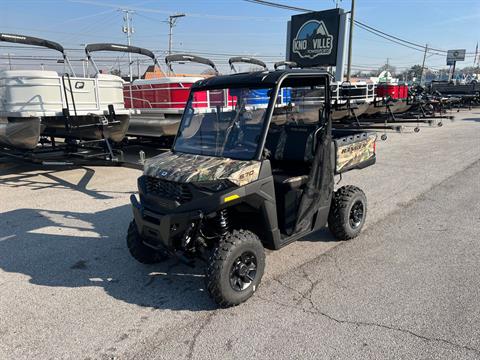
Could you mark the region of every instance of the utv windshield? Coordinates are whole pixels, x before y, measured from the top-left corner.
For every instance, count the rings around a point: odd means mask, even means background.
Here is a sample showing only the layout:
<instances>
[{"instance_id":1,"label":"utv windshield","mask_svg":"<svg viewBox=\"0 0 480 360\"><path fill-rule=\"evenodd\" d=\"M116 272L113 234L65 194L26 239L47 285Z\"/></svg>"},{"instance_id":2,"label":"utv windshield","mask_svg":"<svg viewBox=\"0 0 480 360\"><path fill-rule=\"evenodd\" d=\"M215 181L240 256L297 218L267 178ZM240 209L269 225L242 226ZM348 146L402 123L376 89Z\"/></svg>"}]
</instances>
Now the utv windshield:
<instances>
[{"instance_id":1,"label":"utv windshield","mask_svg":"<svg viewBox=\"0 0 480 360\"><path fill-rule=\"evenodd\" d=\"M265 118L270 95L270 88L227 88L223 89L193 91L187 104L174 147L174 151L208 156L223 157L242 160L250 160L255 157L265 123Z\"/></svg>"}]
</instances>

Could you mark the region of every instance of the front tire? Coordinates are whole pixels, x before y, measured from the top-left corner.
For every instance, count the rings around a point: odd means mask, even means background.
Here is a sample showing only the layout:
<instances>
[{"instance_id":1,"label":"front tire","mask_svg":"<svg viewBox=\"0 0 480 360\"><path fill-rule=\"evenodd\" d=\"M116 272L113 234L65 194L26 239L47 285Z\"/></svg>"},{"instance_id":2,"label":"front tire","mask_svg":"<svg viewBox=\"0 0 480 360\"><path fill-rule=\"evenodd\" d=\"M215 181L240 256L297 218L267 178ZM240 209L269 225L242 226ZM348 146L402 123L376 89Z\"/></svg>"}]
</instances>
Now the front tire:
<instances>
[{"instance_id":1,"label":"front tire","mask_svg":"<svg viewBox=\"0 0 480 360\"><path fill-rule=\"evenodd\" d=\"M334 193L328 219L328 226L332 234L339 240L349 240L357 237L360 233L365 222L367 211L367 200L363 191L359 188L354 186L348 185L340 188Z\"/></svg>"},{"instance_id":2,"label":"front tire","mask_svg":"<svg viewBox=\"0 0 480 360\"><path fill-rule=\"evenodd\" d=\"M138 231L135 221L134 220L130 222L127 235L127 246L131 255L139 262L145 264L152 264L160 262L166 258L157 251L145 245L141 236Z\"/></svg>"},{"instance_id":3,"label":"front tire","mask_svg":"<svg viewBox=\"0 0 480 360\"><path fill-rule=\"evenodd\" d=\"M210 295L215 302L222 307L229 307L237 305L245 301L252 296L261 281L265 266L265 253L263 245L257 235L250 231L246 230L234 230L232 233L221 239L214 249L213 253L208 262L206 273L206 287Z\"/></svg>"}]
</instances>

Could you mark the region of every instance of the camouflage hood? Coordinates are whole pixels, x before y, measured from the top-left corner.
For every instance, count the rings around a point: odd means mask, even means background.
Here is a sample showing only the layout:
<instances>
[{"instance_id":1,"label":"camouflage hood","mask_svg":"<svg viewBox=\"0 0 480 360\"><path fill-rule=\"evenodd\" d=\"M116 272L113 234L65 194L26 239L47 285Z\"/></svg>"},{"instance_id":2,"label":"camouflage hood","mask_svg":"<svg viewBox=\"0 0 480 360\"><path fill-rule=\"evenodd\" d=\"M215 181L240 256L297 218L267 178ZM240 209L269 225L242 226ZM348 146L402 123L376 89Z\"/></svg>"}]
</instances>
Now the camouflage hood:
<instances>
[{"instance_id":1,"label":"camouflage hood","mask_svg":"<svg viewBox=\"0 0 480 360\"><path fill-rule=\"evenodd\" d=\"M242 186L258 179L261 162L257 161L251 161L235 160L227 158L214 157L181 153L173 153L170 151L154 157L147 160L144 167L144 174L148 176L155 177L175 182L193 182L210 181L223 179L227 179L234 183L238 186Z\"/></svg>"}]
</instances>

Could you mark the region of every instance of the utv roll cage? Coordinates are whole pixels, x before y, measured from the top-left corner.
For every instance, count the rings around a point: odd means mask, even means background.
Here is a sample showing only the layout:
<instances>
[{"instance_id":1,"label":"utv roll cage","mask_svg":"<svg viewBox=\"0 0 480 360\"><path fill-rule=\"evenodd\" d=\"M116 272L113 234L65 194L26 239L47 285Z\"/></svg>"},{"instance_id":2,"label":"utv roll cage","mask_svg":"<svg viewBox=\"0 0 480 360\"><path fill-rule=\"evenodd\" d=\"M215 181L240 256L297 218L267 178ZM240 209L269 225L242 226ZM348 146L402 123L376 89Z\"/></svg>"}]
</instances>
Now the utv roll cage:
<instances>
[{"instance_id":1,"label":"utv roll cage","mask_svg":"<svg viewBox=\"0 0 480 360\"><path fill-rule=\"evenodd\" d=\"M324 86L328 90L332 74L326 71L299 69L288 69L286 70L277 70L266 73L262 71L250 73L240 73L233 75L225 75L213 77L197 82L192 86L190 95L192 98L194 91L229 88L246 88L253 87L272 88L273 93L278 94L282 86L287 87L291 86L294 87L297 79L303 84L307 86L310 84L305 79L311 79L311 85ZM254 160L261 160L270 122L266 121L263 127L258 148ZM330 118L325 115L330 109L330 91L325 91L324 106L322 111L326 113L318 118L323 119ZM278 97L270 97L267 109L266 118L271 119L275 108L275 104ZM235 76L235 81L232 83L232 76Z\"/></svg>"},{"instance_id":2,"label":"utv roll cage","mask_svg":"<svg viewBox=\"0 0 480 360\"><path fill-rule=\"evenodd\" d=\"M230 67L232 71L236 73L238 72L234 65L232 64L237 63L245 63L259 66L263 68L264 70L268 70L266 64L262 61L258 59L256 59L252 57L244 57L238 56L236 57L231 57L228 61Z\"/></svg>"},{"instance_id":3,"label":"utv roll cage","mask_svg":"<svg viewBox=\"0 0 480 360\"><path fill-rule=\"evenodd\" d=\"M22 35L16 34L0 33L0 41L30 45L42 47L51 49L57 51L61 53L64 61L68 66L73 76L75 76L74 70L68 58L62 45L56 42L40 38Z\"/></svg>"},{"instance_id":4,"label":"utv roll cage","mask_svg":"<svg viewBox=\"0 0 480 360\"><path fill-rule=\"evenodd\" d=\"M194 55L186 54L175 54L173 55L169 55L165 57L165 61L170 71L174 72L173 67L173 63L179 63L181 64L190 62L191 63L196 63L206 65L210 67L214 70L217 76L219 72L215 64L209 59Z\"/></svg>"}]
</instances>

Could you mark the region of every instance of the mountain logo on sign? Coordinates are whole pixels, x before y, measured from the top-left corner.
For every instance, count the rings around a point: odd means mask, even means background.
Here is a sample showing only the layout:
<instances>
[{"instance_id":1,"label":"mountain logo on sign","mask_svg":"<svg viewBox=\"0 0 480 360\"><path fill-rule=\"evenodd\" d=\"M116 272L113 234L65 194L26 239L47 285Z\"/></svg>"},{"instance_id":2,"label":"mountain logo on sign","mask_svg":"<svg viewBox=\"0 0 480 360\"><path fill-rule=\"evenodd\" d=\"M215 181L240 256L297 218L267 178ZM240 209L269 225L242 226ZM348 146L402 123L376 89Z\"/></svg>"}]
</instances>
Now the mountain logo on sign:
<instances>
[{"instance_id":1,"label":"mountain logo on sign","mask_svg":"<svg viewBox=\"0 0 480 360\"><path fill-rule=\"evenodd\" d=\"M319 56L327 56L331 54L333 47L333 36L328 31L323 21L313 20L309 20L302 25L298 31L296 36L293 40L292 48L294 53L298 54L302 58L308 58L313 59Z\"/></svg>"}]
</instances>

